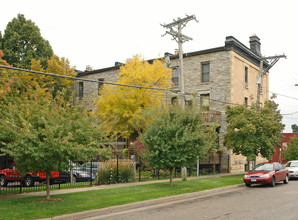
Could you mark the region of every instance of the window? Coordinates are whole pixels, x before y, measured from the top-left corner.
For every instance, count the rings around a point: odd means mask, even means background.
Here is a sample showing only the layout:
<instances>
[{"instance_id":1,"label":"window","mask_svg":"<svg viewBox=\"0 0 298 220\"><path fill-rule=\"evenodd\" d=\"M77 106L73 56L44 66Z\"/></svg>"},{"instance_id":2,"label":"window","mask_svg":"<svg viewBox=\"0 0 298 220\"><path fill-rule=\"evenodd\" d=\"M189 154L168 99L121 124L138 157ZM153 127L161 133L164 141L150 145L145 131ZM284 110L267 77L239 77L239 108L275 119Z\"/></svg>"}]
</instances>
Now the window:
<instances>
[{"instance_id":1,"label":"window","mask_svg":"<svg viewBox=\"0 0 298 220\"><path fill-rule=\"evenodd\" d=\"M245 107L248 107L248 98L246 96L244 101Z\"/></svg>"},{"instance_id":2,"label":"window","mask_svg":"<svg viewBox=\"0 0 298 220\"><path fill-rule=\"evenodd\" d=\"M248 67L245 67L245 87L248 87Z\"/></svg>"},{"instance_id":3,"label":"window","mask_svg":"<svg viewBox=\"0 0 298 220\"><path fill-rule=\"evenodd\" d=\"M284 169L282 165L278 163L275 163L275 168L276 170L280 170Z\"/></svg>"},{"instance_id":4,"label":"window","mask_svg":"<svg viewBox=\"0 0 298 220\"><path fill-rule=\"evenodd\" d=\"M178 105L178 98L177 97L173 97L171 100L171 104L174 105Z\"/></svg>"},{"instance_id":5,"label":"window","mask_svg":"<svg viewBox=\"0 0 298 220\"><path fill-rule=\"evenodd\" d=\"M205 63L203 64L202 65L202 82L209 82L210 80L210 65L209 63Z\"/></svg>"},{"instance_id":6,"label":"window","mask_svg":"<svg viewBox=\"0 0 298 220\"><path fill-rule=\"evenodd\" d=\"M179 81L180 69L177 67L173 67L173 73L172 82L173 82L175 86L179 86Z\"/></svg>"},{"instance_id":7,"label":"window","mask_svg":"<svg viewBox=\"0 0 298 220\"><path fill-rule=\"evenodd\" d=\"M191 108L193 105L193 101L192 100L188 100L186 101L185 102L185 106Z\"/></svg>"},{"instance_id":8,"label":"window","mask_svg":"<svg viewBox=\"0 0 298 220\"><path fill-rule=\"evenodd\" d=\"M79 82L79 98L82 99L84 95L83 93L84 91L84 86L83 82Z\"/></svg>"},{"instance_id":9,"label":"window","mask_svg":"<svg viewBox=\"0 0 298 220\"><path fill-rule=\"evenodd\" d=\"M102 95L100 93L100 91L102 88L103 83L102 83L104 80L104 78L99 78L98 81L99 81L98 84L98 95Z\"/></svg>"},{"instance_id":10,"label":"window","mask_svg":"<svg viewBox=\"0 0 298 220\"><path fill-rule=\"evenodd\" d=\"M217 149L221 148L220 147L220 128L222 127L218 127L216 128L217 138Z\"/></svg>"},{"instance_id":11,"label":"window","mask_svg":"<svg viewBox=\"0 0 298 220\"><path fill-rule=\"evenodd\" d=\"M200 105L202 110L209 111L209 110L210 94L201 94L200 97Z\"/></svg>"}]
</instances>

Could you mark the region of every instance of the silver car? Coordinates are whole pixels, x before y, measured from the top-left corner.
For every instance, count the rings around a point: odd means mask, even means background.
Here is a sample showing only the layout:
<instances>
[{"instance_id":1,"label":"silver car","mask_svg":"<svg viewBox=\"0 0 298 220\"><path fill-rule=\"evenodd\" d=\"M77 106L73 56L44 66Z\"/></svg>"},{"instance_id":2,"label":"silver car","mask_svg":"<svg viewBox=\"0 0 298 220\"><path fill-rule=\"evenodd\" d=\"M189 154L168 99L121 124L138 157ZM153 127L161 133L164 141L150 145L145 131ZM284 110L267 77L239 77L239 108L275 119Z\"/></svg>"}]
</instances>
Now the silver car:
<instances>
[{"instance_id":1,"label":"silver car","mask_svg":"<svg viewBox=\"0 0 298 220\"><path fill-rule=\"evenodd\" d=\"M292 160L294 161L290 161L286 163L285 168L289 170L290 178L298 178L298 160Z\"/></svg>"}]
</instances>

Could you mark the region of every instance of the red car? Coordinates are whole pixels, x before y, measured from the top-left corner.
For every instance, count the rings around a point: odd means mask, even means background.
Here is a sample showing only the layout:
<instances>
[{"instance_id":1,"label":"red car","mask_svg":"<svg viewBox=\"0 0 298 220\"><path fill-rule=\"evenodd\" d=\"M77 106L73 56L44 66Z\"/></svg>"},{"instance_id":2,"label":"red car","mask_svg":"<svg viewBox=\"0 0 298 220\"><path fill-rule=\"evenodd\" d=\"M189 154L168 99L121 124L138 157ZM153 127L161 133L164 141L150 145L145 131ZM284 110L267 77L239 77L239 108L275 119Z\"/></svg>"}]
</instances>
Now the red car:
<instances>
[{"instance_id":1,"label":"red car","mask_svg":"<svg viewBox=\"0 0 298 220\"><path fill-rule=\"evenodd\" d=\"M16 169L13 164L10 168L2 170L0 170L0 186L3 187L7 186L8 182L11 182L20 181L20 171L16 172ZM22 182L25 187L33 186L35 182L45 182L46 180L46 174L43 172L39 172L33 171L35 172L29 172L23 177L22 178ZM55 171L52 171L51 173L52 175L50 181L53 182L57 179L59 178L59 172Z\"/></svg>"},{"instance_id":2,"label":"red car","mask_svg":"<svg viewBox=\"0 0 298 220\"><path fill-rule=\"evenodd\" d=\"M269 184L273 187L274 187L276 182L278 182L282 181L286 184L288 183L289 177L289 171L283 167L280 163L274 162L269 162L265 163L257 164L255 168L251 171L246 174L243 179L244 182L247 187L251 186L251 184Z\"/></svg>"}]
</instances>

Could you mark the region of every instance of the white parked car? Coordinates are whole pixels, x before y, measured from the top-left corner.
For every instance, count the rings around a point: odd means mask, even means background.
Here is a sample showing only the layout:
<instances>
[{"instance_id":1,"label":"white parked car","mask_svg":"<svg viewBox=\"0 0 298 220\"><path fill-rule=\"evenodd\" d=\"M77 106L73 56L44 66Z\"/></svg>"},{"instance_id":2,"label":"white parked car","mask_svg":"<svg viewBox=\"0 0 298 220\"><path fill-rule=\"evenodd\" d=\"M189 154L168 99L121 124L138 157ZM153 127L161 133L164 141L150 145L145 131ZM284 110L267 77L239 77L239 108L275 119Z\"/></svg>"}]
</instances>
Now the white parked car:
<instances>
[{"instance_id":1,"label":"white parked car","mask_svg":"<svg viewBox=\"0 0 298 220\"><path fill-rule=\"evenodd\" d=\"M298 160L292 160L294 161L290 161L286 163L285 168L289 170L290 178L298 178Z\"/></svg>"}]
</instances>

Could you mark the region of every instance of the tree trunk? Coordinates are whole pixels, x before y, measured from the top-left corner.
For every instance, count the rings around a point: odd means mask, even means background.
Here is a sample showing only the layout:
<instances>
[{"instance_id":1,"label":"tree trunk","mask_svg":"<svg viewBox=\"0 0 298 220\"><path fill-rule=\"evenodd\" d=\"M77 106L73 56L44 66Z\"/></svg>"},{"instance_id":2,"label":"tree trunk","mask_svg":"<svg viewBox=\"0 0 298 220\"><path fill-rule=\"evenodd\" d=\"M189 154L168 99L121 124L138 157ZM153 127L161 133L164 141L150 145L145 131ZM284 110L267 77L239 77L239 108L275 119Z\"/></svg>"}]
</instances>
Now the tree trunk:
<instances>
[{"instance_id":1,"label":"tree trunk","mask_svg":"<svg viewBox=\"0 0 298 220\"><path fill-rule=\"evenodd\" d=\"M48 173L46 173L46 199L49 200L50 198L50 177Z\"/></svg>"},{"instance_id":2,"label":"tree trunk","mask_svg":"<svg viewBox=\"0 0 298 220\"><path fill-rule=\"evenodd\" d=\"M173 186L172 179L173 169L171 167L170 172L170 186Z\"/></svg>"}]
</instances>

